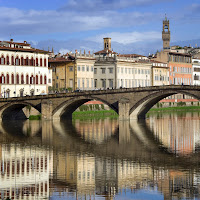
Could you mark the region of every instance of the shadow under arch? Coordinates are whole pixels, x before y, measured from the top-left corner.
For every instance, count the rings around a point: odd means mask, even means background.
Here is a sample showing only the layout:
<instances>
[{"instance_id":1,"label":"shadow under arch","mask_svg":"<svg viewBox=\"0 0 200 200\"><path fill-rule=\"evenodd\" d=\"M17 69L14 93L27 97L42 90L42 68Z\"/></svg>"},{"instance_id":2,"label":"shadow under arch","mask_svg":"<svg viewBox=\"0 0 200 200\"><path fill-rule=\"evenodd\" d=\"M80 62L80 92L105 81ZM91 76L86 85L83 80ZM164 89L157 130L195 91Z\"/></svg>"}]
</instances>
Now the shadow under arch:
<instances>
[{"instance_id":1,"label":"shadow under arch","mask_svg":"<svg viewBox=\"0 0 200 200\"><path fill-rule=\"evenodd\" d=\"M36 106L30 103L24 102L17 102L15 103L9 103L5 105L2 107L0 112L2 121L7 120L23 120L27 119L27 118L22 109L27 106L33 107L34 108L41 113L41 105Z\"/></svg>"},{"instance_id":2,"label":"shadow under arch","mask_svg":"<svg viewBox=\"0 0 200 200\"><path fill-rule=\"evenodd\" d=\"M104 100L100 98L90 96L86 97L82 96L78 96L80 97L73 98L69 100L67 100L63 102L54 109L52 113L53 117L54 120L65 119L72 119L72 114L76 109L82 105L87 102L96 99L94 100L100 101L107 105L112 109L118 114L118 109L117 105L112 105L107 102Z\"/></svg>"},{"instance_id":3,"label":"shadow under arch","mask_svg":"<svg viewBox=\"0 0 200 200\"><path fill-rule=\"evenodd\" d=\"M148 111L157 103L161 100L169 96L177 94L182 94L190 96L196 99L200 100L199 97L189 92L183 91L176 91L166 90L168 91L164 91L163 90L162 95L160 91L154 93L148 96L147 96L136 103L130 110L129 115L130 113L130 118L135 118L132 116L137 116L137 119L145 119L145 116Z\"/></svg>"}]
</instances>

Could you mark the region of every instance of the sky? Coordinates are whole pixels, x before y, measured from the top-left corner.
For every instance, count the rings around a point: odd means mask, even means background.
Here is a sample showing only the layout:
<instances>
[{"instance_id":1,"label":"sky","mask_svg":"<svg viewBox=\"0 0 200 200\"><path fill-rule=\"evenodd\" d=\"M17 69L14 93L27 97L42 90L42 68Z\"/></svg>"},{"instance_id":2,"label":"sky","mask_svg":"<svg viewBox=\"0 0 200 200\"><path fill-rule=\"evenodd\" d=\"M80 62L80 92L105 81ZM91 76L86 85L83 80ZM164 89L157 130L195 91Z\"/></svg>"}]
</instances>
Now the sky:
<instances>
[{"instance_id":1,"label":"sky","mask_svg":"<svg viewBox=\"0 0 200 200\"><path fill-rule=\"evenodd\" d=\"M162 21L165 17L165 13L170 22L171 42L174 44L179 41L195 40L200 39L200 0L36 0L32 1L28 0L0 0L0 40L8 40L12 38L16 41L23 41L25 40L38 47L45 49L54 47L58 51L70 51L76 49L94 50L95 51L103 49L103 37L112 37L112 49L121 53L146 53L149 51L156 51L162 48Z\"/></svg>"}]
</instances>

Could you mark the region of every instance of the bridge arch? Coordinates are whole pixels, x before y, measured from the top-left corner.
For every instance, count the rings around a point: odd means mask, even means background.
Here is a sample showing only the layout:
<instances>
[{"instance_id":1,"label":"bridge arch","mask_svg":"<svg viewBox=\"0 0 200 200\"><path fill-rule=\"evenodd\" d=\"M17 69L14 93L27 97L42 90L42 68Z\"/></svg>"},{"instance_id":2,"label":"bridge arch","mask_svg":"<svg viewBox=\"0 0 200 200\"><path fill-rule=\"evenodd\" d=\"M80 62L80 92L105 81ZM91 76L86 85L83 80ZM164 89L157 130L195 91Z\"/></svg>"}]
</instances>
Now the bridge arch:
<instances>
[{"instance_id":1,"label":"bridge arch","mask_svg":"<svg viewBox=\"0 0 200 200\"><path fill-rule=\"evenodd\" d=\"M148 111L157 103L161 100L169 96L176 94L182 94L194 97L196 99L200 100L200 96L198 96L192 93L193 92L183 91L166 90L161 92L160 91L152 93L153 94L148 95L140 100L132 107L131 108L129 114L131 119L145 119L145 116Z\"/></svg>"},{"instance_id":2,"label":"bridge arch","mask_svg":"<svg viewBox=\"0 0 200 200\"><path fill-rule=\"evenodd\" d=\"M71 119L72 117L72 113L79 107L85 103L89 101L94 100L94 99L102 102L107 105L117 113L118 113L118 109L112 105L108 102L103 99L99 98L95 96L96 97L90 96L77 96L79 97L72 98L63 102L56 107L52 112L53 120L66 119Z\"/></svg>"},{"instance_id":3,"label":"bridge arch","mask_svg":"<svg viewBox=\"0 0 200 200\"><path fill-rule=\"evenodd\" d=\"M1 120L22 120L27 119L27 118L22 109L26 106L29 106L34 108L40 112L41 112L41 110L40 106L36 106L28 102L11 102L13 103L8 103L1 107L0 110L0 115Z\"/></svg>"}]
</instances>

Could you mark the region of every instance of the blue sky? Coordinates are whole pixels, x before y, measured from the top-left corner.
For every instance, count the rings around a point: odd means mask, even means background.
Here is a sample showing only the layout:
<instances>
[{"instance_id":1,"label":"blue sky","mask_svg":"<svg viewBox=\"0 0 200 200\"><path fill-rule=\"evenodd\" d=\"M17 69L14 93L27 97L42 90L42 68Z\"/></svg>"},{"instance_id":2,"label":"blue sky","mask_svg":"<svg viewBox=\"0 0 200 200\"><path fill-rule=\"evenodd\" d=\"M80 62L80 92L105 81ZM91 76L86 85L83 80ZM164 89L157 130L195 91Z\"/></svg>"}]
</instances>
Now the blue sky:
<instances>
[{"instance_id":1,"label":"blue sky","mask_svg":"<svg viewBox=\"0 0 200 200\"><path fill-rule=\"evenodd\" d=\"M103 37L112 37L113 47L120 49L121 44L125 52L133 46L138 47L147 48L149 44L157 50L157 48L162 48L161 38L162 22L166 13L170 21L171 39L172 42L197 39L200 39L200 0L110 0L36 0L32 1L28 0L0 0L0 40L7 40L11 38L17 41L31 41L36 44L43 42L43 49L53 41L58 41L63 43L63 50L68 50L73 49L72 44L68 45L67 41L74 41L74 47L79 48L85 47L87 49L97 49L102 47ZM133 48L134 52L138 50ZM46 40L46 46L44 42Z\"/></svg>"}]
</instances>

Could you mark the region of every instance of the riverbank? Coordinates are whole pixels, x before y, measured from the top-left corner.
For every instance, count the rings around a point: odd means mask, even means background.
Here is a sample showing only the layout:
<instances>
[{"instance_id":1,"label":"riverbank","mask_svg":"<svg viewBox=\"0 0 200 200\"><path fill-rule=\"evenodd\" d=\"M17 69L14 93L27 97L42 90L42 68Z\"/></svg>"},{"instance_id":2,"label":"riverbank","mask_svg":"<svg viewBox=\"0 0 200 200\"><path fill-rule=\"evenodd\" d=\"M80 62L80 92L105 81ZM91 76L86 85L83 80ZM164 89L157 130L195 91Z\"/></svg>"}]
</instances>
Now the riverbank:
<instances>
[{"instance_id":1,"label":"riverbank","mask_svg":"<svg viewBox=\"0 0 200 200\"><path fill-rule=\"evenodd\" d=\"M118 114L113 110L101 110L97 111L76 111L72 114L72 118L76 118L74 119L81 118L95 118L93 117L97 118L101 118L108 117L108 116L112 118L117 118L118 116Z\"/></svg>"},{"instance_id":2,"label":"riverbank","mask_svg":"<svg viewBox=\"0 0 200 200\"><path fill-rule=\"evenodd\" d=\"M148 111L151 112L159 112L163 111L167 112L176 111L195 111L199 110L200 112L200 106L179 106L175 107L168 107L156 108L152 108Z\"/></svg>"}]
</instances>

